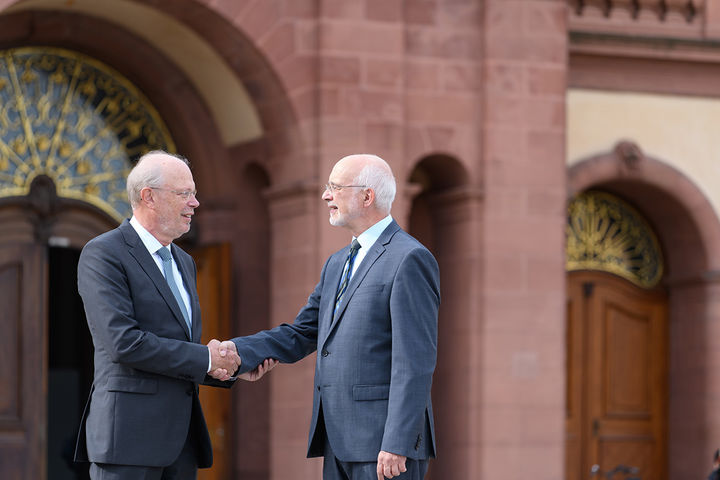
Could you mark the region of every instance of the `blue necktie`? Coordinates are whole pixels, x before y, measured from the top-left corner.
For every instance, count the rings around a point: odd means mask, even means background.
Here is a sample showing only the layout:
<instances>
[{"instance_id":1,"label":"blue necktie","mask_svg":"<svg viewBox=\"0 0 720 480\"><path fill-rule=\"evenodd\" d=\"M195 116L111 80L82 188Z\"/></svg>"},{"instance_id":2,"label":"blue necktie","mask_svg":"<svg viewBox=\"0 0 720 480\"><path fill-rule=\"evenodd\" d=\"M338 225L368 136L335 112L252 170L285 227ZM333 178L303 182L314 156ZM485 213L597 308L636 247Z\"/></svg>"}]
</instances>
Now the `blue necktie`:
<instances>
[{"instance_id":1,"label":"blue necktie","mask_svg":"<svg viewBox=\"0 0 720 480\"><path fill-rule=\"evenodd\" d=\"M189 330L189 332L192 332L191 323L186 307L174 278L172 267L172 259L170 251L167 247L161 247L156 253L161 257L162 261L165 278L169 286L185 320Z\"/></svg>"},{"instance_id":2,"label":"blue necktie","mask_svg":"<svg viewBox=\"0 0 720 480\"><path fill-rule=\"evenodd\" d=\"M337 313L343 297L347 289L352 273L354 260L358 252L361 247L358 241L354 239L351 245L350 249L341 278L342 279L337 291L333 316Z\"/></svg>"}]
</instances>

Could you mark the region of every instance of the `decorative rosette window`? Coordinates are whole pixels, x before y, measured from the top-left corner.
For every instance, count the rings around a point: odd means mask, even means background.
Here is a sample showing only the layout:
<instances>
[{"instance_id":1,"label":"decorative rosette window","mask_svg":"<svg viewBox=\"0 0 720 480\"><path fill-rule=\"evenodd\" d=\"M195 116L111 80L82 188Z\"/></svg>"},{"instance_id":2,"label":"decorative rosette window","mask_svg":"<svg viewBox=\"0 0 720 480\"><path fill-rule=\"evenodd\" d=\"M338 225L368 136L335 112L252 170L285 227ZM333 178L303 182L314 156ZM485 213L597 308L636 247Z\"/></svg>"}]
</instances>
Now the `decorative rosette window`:
<instances>
[{"instance_id":1,"label":"decorative rosette window","mask_svg":"<svg viewBox=\"0 0 720 480\"><path fill-rule=\"evenodd\" d=\"M110 67L90 57L66 49L43 47L25 47L0 50L0 197L26 196L35 177L45 175L53 181L58 197L79 200L92 204L119 221L128 216L131 211L125 189L126 176L137 158L149 150L159 149L175 151L174 143L159 114L144 95L122 75Z\"/></svg>"},{"instance_id":2,"label":"decorative rosette window","mask_svg":"<svg viewBox=\"0 0 720 480\"><path fill-rule=\"evenodd\" d=\"M567 251L566 267L567 271L586 270L605 271L622 277L641 287L652 288L658 284L663 274L663 256L658 240L650 226L637 210L616 196L596 191L590 191L579 194L568 206L567 241Z\"/></svg>"}]
</instances>

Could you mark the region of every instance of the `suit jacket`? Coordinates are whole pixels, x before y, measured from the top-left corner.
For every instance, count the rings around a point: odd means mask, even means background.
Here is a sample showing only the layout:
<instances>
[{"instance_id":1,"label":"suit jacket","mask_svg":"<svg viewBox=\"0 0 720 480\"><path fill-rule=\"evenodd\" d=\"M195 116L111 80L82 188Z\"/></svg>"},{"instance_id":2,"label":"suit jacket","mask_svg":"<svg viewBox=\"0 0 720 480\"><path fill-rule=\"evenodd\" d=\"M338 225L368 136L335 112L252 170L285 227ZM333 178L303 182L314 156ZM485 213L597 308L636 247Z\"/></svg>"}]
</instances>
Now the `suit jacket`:
<instances>
[{"instance_id":1,"label":"suit jacket","mask_svg":"<svg viewBox=\"0 0 720 480\"><path fill-rule=\"evenodd\" d=\"M201 318L196 286L196 267L191 257L177 246L172 245L172 252L191 300L193 332L189 331L178 305L163 275L132 226L126 221L118 227L88 242L82 251L78 266L78 284L94 346L94 383L82 418L75 456L76 461L147 466L168 466L179 456L190 428L194 429L199 448L198 467L206 467L212 464L211 444L198 397L198 383L218 384L206 376L209 358L207 346L199 344L201 333Z\"/></svg>"},{"instance_id":2,"label":"suit jacket","mask_svg":"<svg viewBox=\"0 0 720 480\"><path fill-rule=\"evenodd\" d=\"M265 358L275 358L284 363L292 363L317 350L312 417L308 445L308 456L323 456L325 434L336 457L347 462L375 462L380 449L415 459L426 459L435 456L434 430L431 400L431 382L436 362L437 340L437 315L440 301L438 265L431 253L393 221L383 232L352 276L335 321L332 317L336 292L349 247L333 254L324 265L319 282L292 325L286 324L251 336L234 339L242 360L241 371L251 370ZM324 417L325 429L318 421Z\"/></svg>"}]
</instances>

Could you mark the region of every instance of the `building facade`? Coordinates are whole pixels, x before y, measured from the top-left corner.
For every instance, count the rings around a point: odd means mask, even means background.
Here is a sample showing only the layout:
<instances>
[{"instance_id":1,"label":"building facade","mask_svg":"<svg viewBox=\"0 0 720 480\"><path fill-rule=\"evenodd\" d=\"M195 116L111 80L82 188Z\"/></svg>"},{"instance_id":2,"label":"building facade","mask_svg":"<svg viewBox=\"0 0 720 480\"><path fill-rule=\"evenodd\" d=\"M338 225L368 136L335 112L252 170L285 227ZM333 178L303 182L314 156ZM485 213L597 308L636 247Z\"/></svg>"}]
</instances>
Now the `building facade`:
<instances>
[{"instance_id":1,"label":"building facade","mask_svg":"<svg viewBox=\"0 0 720 480\"><path fill-rule=\"evenodd\" d=\"M79 250L91 238L117 225L129 213L121 182L138 154L156 147L178 152L191 160L200 202L192 231L181 242L197 260L205 337L228 338L291 321L316 284L324 259L350 240L328 224L320 190L336 160L350 153L369 152L389 161L399 184L392 216L433 251L440 264L442 297L437 366L433 388L438 449L428 479L585 479L596 464L603 474L619 464L637 467L643 479L705 478L710 469L712 452L720 446L720 334L720 82L720 0L0 0L0 317L0 477L36 479L84 478L67 460L91 377L92 348L74 287ZM321 478L321 461L305 459L314 362L280 366L260 382L235 386L231 392L201 391L215 449L215 466L201 478L265 480Z\"/></svg>"}]
</instances>

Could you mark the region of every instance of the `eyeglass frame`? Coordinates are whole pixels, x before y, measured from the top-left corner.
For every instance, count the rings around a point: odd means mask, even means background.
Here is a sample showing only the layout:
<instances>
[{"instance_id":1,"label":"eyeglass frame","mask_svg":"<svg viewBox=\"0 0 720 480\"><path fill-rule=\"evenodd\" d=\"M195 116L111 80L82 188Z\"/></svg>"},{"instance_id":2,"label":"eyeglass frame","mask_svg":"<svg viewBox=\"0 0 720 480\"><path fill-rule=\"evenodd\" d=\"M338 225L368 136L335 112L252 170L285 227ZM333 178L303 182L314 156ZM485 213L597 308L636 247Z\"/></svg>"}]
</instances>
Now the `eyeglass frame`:
<instances>
[{"instance_id":1,"label":"eyeglass frame","mask_svg":"<svg viewBox=\"0 0 720 480\"><path fill-rule=\"evenodd\" d=\"M322 191L324 194L327 190L334 194L335 193L340 191L344 188L368 188L368 186L364 185L338 185L331 183L326 183Z\"/></svg>"},{"instance_id":2,"label":"eyeglass frame","mask_svg":"<svg viewBox=\"0 0 720 480\"><path fill-rule=\"evenodd\" d=\"M150 189L168 191L177 195L181 197L185 200L189 199L191 195L197 199L197 190L180 190L170 189L159 187L152 187L151 185Z\"/></svg>"}]
</instances>

